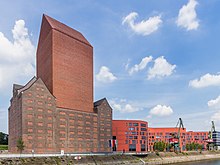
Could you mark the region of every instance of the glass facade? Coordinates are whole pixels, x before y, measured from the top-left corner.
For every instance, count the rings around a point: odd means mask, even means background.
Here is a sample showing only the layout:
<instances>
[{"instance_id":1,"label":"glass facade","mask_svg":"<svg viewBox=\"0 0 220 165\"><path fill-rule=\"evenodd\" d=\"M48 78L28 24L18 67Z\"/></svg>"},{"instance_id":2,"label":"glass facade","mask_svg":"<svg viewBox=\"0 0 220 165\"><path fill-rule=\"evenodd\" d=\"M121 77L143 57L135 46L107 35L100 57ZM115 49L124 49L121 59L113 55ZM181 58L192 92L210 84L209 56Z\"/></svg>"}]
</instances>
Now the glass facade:
<instances>
[{"instance_id":1,"label":"glass facade","mask_svg":"<svg viewBox=\"0 0 220 165\"><path fill-rule=\"evenodd\" d=\"M216 131L215 132L214 131L212 135L213 141L215 146L220 146L220 132Z\"/></svg>"}]
</instances>

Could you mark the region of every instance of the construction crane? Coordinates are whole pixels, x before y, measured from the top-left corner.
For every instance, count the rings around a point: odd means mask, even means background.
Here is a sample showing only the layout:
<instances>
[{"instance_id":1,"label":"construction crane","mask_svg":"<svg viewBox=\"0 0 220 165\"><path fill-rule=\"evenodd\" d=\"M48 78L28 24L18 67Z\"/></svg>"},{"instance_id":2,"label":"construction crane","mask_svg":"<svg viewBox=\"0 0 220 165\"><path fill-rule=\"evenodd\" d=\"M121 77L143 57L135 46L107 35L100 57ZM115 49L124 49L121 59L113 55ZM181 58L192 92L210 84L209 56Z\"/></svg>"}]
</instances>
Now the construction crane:
<instances>
[{"instance_id":1,"label":"construction crane","mask_svg":"<svg viewBox=\"0 0 220 165\"><path fill-rule=\"evenodd\" d=\"M215 129L215 125L213 120L212 122L211 133L210 134L211 140L212 138L213 132L217 131Z\"/></svg>"},{"instance_id":2,"label":"construction crane","mask_svg":"<svg viewBox=\"0 0 220 165\"><path fill-rule=\"evenodd\" d=\"M209 131L208 139L206 141L208 144L208 148L209 150L213 150L215 146L214 147L213 138L213 133L216 132L215 127L214 121L211 121L212 125L211 127L211 131Z\"/></svg>"},{"instance_id":3,"label":"construction crane","mask_svg":"<svg viewBox=\"0 0 220 165\"><path fill-rule=\"evenodd\" d=\"M180 147L180 135L181 127L184 131L184 127L183 122L181 118L180 117L177 123L176 128L178 128L178 132L177 133L175 132L176 133L171 133L171 139L170 137L169 141L172 147L174 147L174 151L179 152L181 152Z\"/></svg>"},{"instance_id":4,"label":"construction crane","mask_svg":"<svg viewBox=\"0 0 220 165\"><path fill-rule=\"evenodd\" d=\"M178 128L178 132L177 137L178 141L177 148L179 152L181 152L180 145L180 129L182 128L184 131L184 127L183 122L181 118L180 117L177 123L176 128Z\"/></svg>"}]
</instances>

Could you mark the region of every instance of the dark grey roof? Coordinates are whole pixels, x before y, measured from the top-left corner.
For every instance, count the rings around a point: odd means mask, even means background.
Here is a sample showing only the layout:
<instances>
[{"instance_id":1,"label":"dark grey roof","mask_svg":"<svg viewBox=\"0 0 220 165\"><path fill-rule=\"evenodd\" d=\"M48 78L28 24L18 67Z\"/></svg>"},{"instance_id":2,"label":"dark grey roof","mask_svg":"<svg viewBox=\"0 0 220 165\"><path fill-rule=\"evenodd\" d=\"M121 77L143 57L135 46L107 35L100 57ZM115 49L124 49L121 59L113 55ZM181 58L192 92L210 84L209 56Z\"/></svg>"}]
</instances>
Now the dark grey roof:
<instances>
[{"instance_id":1,"label":"dark grey roof","mask_svg":"<svg viewBox=\"0 0 220 165\"><path fill-rule=\"evenodd\" d=\"M102 104L104 100L105 101L106 100L107 102L106 98L104 98L99 100L95 102L94 103L94 107L96 107Z\"/></svg>"},{"instance_id":2,"label":"dark grey roof","mask_svg":"<svg viewBox=\"0 0 220 165\"><path fill-rule=\"evenodd\" d=\"M23 88L24 86L17 84L13 84L13 89L17 90Z\"/></svg>"},{"instance_id":3,"label":"dark grey roof","mask_svg":"<svg viewBox=\"0 0 220 165\"><path fill-rule=\"evenodd\" d=\"M30 88L37 80L38 79L34 76L24 87L23 85L23 88L18 89L18 94L19 94L24 91Z\"/></svg>"}]
</instances>

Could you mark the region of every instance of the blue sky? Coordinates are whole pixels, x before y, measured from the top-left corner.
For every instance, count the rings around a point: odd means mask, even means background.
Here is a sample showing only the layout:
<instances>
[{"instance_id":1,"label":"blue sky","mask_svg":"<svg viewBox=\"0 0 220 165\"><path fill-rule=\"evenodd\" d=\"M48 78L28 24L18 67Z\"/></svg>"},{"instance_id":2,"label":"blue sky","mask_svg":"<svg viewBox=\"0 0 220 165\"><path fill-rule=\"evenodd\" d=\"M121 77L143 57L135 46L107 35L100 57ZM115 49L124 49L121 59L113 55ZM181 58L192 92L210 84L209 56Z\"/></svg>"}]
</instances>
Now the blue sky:
<instances>
[{"instance_id":1,"label":"blue sky","mask_svg":"<svg viewBox=\"0 0 220 165\"><path fill-rule=\"evenodd\" d=\"M220 53L220 14L218 10L220 6L220 0L183 0L179 1L169 0L161 0L119 1L113 0L109 1L91 0L78 1L74 0L60 1L49 0L40 2L23 0L8 1L0 1L0 108L0 131L7 132L7 110L12 93L12 83L24 84L35 75L35 55L40 29L42 14L46 14L81 32L94 47L94 73L95 89L94 100L106 97L112 106L114 119L139 119L148 121L150 127L170 127L175 126L179 117L183 119L184 126L189 130L201 130L208 131L211 126L211 120L215 121L218 130L220 126L220 67L219 63Z\"/></svg>"}]
</instances>

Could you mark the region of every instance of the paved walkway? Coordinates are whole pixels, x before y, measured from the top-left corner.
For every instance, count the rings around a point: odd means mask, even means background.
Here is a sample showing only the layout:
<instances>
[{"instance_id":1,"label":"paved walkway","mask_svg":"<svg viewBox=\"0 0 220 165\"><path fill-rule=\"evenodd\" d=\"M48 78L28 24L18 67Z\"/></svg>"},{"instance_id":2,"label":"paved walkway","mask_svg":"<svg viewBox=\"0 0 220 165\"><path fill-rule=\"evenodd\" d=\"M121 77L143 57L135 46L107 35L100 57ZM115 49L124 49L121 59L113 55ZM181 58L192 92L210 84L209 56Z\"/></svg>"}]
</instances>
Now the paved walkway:
<instances>
[{"instance_id":1,"label":"paved walkway","mask_svg":"<svg viewBox=\"0 0 220 165\"><path fill-rule=\"evenodd\" d=\"M92 156L97 155L112 155L117 154L132 155L136 154L137 153L126 153L118 152L115 152L111 153L75 153L67 154L69 153L63 154L58 153L56 154L0 154L0 158L10 158L23 157L21 158L30 157L55 157L59 156L57 157L62 156L89 156L94 155ZM141 153L137 154L139 155L141 155ZM144 154L146 154L145 152Z\"/></svg>"}]
</instances>

